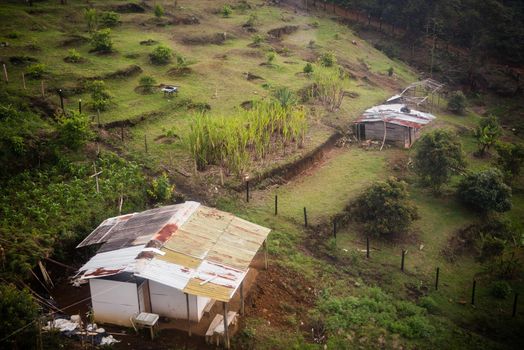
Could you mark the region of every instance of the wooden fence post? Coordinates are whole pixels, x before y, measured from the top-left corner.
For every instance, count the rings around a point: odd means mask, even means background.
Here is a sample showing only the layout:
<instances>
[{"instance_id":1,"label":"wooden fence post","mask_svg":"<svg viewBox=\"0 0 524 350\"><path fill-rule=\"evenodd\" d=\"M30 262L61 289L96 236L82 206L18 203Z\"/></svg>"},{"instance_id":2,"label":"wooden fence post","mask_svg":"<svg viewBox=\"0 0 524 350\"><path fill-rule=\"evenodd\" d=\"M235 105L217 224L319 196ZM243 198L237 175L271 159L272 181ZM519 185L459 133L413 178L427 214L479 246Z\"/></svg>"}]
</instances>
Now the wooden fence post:
<instances>
[{"instance_id":1,"label":"wooden fence post","mask_svg":"<svg viewBox=\"0 0 524 350\"><path fill-rule=\"evenodd\" d=\"M3 67L5 79L6 83L9 83L8 75L6 66L7 65L3 64Z\"/></svg>"},{"instance_id":2,"label":"wooden fence post","mask_svg":"<svg viewBox=\"0 0 524 350\"><path fill-rule=\"evenodd\" d=\"M275 195L275 210L274 215L276 216L278 213L278 195Z\"/></svg>"},{"instance_id":3,"label":"wooden fence post","mask_svg":"<svg viewBox=\"0 0 524 350\"><path fill-rule=\"evenodd\" d=\"M369 258L370 256L370 247L369 236L366 236L366 257Z\"/></svg>"},{"instance_id":4,"label":"wooden fence post","mask_svg":"<svg viewBox=\"0 0 524 350\"><path fill-rule=\"evenodd\" d=\"M27 90L25 79L25 75L22 71L22 78L23 86L24 90Z\"/></svg>"},{"instance_id":5,"label":"wooden fence post","mask_svg":"<svg viewBox=\"0 0 524 350\"><path fill-rule=\"evenodd\" d=\"M472 292L471 299L471 305L475 305L475 296L476 284L476 280L473 280Z\"/></svg>"},{"instance_id":6,"label":"wooden fence post","mask_svg":"<svg viewBox=\"0 0 524 350\"><path fill-rule=\"evenodd\" d=\"M249 180L246 180L246 202L250 203L249 202Z\"/></svg>"},{"instance_id":7,"label":"wooden fence post","mask_svg":"<svg viewBox=\"0 0 524 350\"><path fill-rule=\"evenodd\" d=\"M439 279L439 275L440 269L438 266L436 269L435 289L436 290L438 290Z\"/></svg>"},{"instance_id":8,"label":"wooden fence post","mask_svg":"<svg viewBox=\"0 0 524 350\"><path fill-rule=\"evenodd\" d=\"M401 263L401 271L404 271L405 256L406 252L403 248L402 252Z\"/></svg>"},{"instance_id":9,"label":"wooden fence post","mask_svg":"<svg viewBox=\"0 0 524 350\"><path fill-rule=\"evenodd\" d=\"M45 96L44 82L42 79L41 81L41 91L42 97L46 97Z\"/></svg>"},{"instance_id":10,"label":"wooden fence post","mask_svg":"<svg viewBox=\"0 0 524 350\"><path fill-rule=\"evenodd\" d=\"M308 227L307 212L306 208L305 206L303 210L304 214L304 223L305 227Z\"/></svg>"},{"instance_id":11,"label":"wooden fence post","mask_svg":"<svg viewBox=\"0 0 524 350\"><path fill-rule=\"evenodd\" d=\"M147 138L147 134L144 134L144 138L145 152L148 153L148 149Z\"/></svg>"},{"instance_id":12,"label":"wooden fence post","mask_svg":"<svg viewBox=\"0 0 524 350\"><path fill-rule=\"evenodd\" d=\"M337 225L336 218L334 218L333 223L333 235L336 240L337 234Z\"/></svg>"},{"instance_id":13,"label":"wooden fence post","mask_svg":"<svg viewBox=\"0 0 524 350\"><path fill-rule=\"evenodd\" d=\"M79 113L81 114L82 112L82 101L80 98L78 104Z\"/></svg>"}]
</instances>

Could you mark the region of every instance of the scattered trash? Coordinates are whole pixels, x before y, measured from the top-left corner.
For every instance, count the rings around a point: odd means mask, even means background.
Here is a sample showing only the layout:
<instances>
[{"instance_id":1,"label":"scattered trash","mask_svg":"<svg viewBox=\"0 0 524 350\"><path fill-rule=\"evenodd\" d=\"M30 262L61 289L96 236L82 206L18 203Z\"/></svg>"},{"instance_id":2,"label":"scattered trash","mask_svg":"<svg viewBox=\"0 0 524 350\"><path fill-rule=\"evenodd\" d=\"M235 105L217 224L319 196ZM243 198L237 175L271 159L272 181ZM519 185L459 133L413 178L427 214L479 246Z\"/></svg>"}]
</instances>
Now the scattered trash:
<instances>
[{"instance_id":1,"label":"scattered trash","mask_svg":"<svg viewBox=\"0 0 524 350\"><path fill-rule=\"evenodd\" d=\"M90 323L86 325L85 329L83 329L80 315L72 315L69 320L65 317L55 319L52 321L48 321L46 325L41 328L45 331L49 331L58 330L61 334L70 338L75 338L97 345L110 345L121 341L115 339L112 335L108 334L104 328L99 327L94 323Z\"/></svg>"},{"instance_id":2,"label":"scattered trash","mask_svg":"<svg viewBox=\"0 0 524 350\"><path fill-rule=\"evenodd\" d=\"M111 345L111 344L120 342L120 341L115 339L112 335L108 335L110 336L104 337L102 338L100 344L101 345Z\"/></svg>"}]
</instances>

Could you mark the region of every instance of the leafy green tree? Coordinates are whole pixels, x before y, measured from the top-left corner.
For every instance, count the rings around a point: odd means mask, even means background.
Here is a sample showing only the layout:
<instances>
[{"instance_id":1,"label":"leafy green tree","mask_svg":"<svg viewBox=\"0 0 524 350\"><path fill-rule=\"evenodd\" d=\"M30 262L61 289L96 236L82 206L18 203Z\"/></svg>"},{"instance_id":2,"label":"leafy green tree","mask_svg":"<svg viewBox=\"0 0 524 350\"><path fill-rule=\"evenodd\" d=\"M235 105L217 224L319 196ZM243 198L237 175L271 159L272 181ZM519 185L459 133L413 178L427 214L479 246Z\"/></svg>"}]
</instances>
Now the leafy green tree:
<instances>
[{"instance_id":1,"label":"leafy green tree","mask_svg":"<svg viewBox=\"0 0 524 350\"><path fill-rule=\"evenodd\" d=\"M304 73L309 76L313 73L314 69L312 64L308 62L304 67L303 70Z\"/></svg>"},{"instance_id":2,"label":"leafy green tree","mask_svg":"<svg viewBox=\"0 0 524 350\"><path fill-rule=\"evenodd\" d=\"M156 84L156 80L153 77L149 76L144 76L140 78L139 85L145 93L151 93L153 90L154 85Z\"/></svg>"},{"instance_id":3,"label":"leafy green tree","mask_svg":"<svg viewBox=\"0 0 524 350\"><path fill-rule=\"evenodd\" d=\"M92 32L96 30L98 25L98 14L95 8L89 8L84 10L84 17L86 21L89 33L90 32Z\"/></svg>"},{"instance_id":4,"label":"leafy green tree","mask_svg":"<svg viewBox=\"0 0 524 350\"><path fill-rule=\"evenodd\" d=\"M233 11L230 5L225 4L220 11L223 17L226 18L230 17Z\"/></svg>"},{"instance_id":5,"label":"leafy green tree","mask_svg":"<svg viewBox=\"0 0 524 350\"><path fill-rule=\"evenodd\" d=\"M498 168L502 171L509 184L516 179L521 173L522 168L524 164L524 147L522 144L514 143L508 143L499 142L495 146L498 156L497 160L496 160Z\"/></svg>"},{"instance_id":6,"label":"leafy green tree","mask_svg":"<svg viewBox=\"0 0 524 350\"><path fill-rule=\"evenodd\" d=\"M462 91L456 91L451 94L451 95L448 101L448 109L453 112L458 114L462 114L465 110L466 106L466 97Z\"/></svg>"},{"instance_id":7,"label":"leafy green tree","mask_svg":"<svg viewBox=\"0 0 524 350\"><path fill-rule=\"evenodd\" d=\"M65 57L65 61L71 63L77 63L81 61L82 60L82 56L81 55L75 48L68 50L68 55Z\"/></svg>"},{"instance_id":8,"label":"leafy green tree","mask_svg":"<svg viewBox=\"0 0 524 350\"><path fill-rule=\"evenodd\" d=\"M38 315L39 309L28 290L19 290L14 285L1 283L0 286L0 315L3 315L0 319L0 338L3 342L5 349L11 348L16 349L32 348L34 343L35 336L33 322Z\"/></svg>"},{"instance_id":9,"label":"leafy green tree","mask_svg":"<svg viewBox=\"0 0 524 350\"><path fill-rule=\"evenodd\" d=\"M252 38L252 42L254 46L258 46L263 42L264 38L263 36L259 34L254 34Z\"/></svg>"},{"instance_id":10,"label":"leafy green tree","mask_svg":"<svg viewBox=\"0 0 524 350\"><path fill-rule=\"evenodd\" d=\"M113 43L111 37L111 31L108 27L107 29L103 29L95 31L91 36L91 43L93 51L102 52L108 52L112 51Z\"/></svg>"},{"instance_id":11,"label":"leafy green tree","mask_svg":"<svg viewBox=\"0 0 524 350\"><path fill-rule=\"evenodd\" d=\"M169 178L165 172L162 175L152 180L150 189L148 189L148 194L151 198L157 202L162 203L169 203L173 197L175 189L175 185L171 185Z\"/></svg>"},{"instance_id":12,"label":"leafy green tree","mask_svg":"<svg viewBox=\"0 0 524 350\"><path fill-rule=\"evenodd\" d=\"M461 144L455 135L445 130L439 129L423 135L417 143L413 163L414 169L421 179L423 183L432 187L436 193L441 189L442 185L448 182L453 174L457 174L463 171L465 167L465 159L462 150Z\"/></svg>"},{"instance_id":13,"label":"leafy green tree","mask_svg":"<svg viewBox=\"0 0 524 350\"><path fill-rule=\"evenodd\" d=\"M408 231L412 222L418 218L417 208L409 202L407 187L405 183L391 177L389 180L376 182L357 198L350 211L351 215L358 222L362 224L365 232L370 235L374 235L380 237L389 237L395 234L402 234Z\"/></svg>"},{"instance_id":14,"label":"leafy green tree","mask_svg":"<svg viewBox=\"0 0 524 350\"><path fill-rule=\"evenodd\" d=\"M459 184L457 193L460 199L466 204L474 208L483 212L491 212L489 211L504 212L511 209L511 188L504 183L502 173L497 169L493 168L467 175Z\"/></svg>"},{"instance_id":15,"label":"leafy green tree","mask_svg":"<svg viewBox=\"0 0 524 350\"><path fill-rule=\"evenodd\" d=\"M158 45L153 51L150 55L150 59L153 64L159 65L163 65L169 63L173 54L172 50L168 47L163 45Z\"/></svg>"},{"instance_id":16,"label":"leafy green tree","mask_svg":"<svg viewBox=\"0 0 524 350\"><path fill-rule=\"evenodd\" d=\"M57 128L60 143L68 148L72 150L78 150L89 140L93 137L93 133L90 128L89 118L84 114L80 113L77 111L71 111L68 116L59 116Z\"/></svg>"},{"instance_id":17,"label":"leafy green tree","mask_svg":"<svg viewBox=\"0 0 524 350\"><path fill-rule=\"evenodd\" d=\"M320 64L325 67L332 67L337 64L337 60L335 54L332 52L326 52L322 53L319 59Z\"/></svg>"},{"instance_id":18,"label":"leafy green tree","mask_svg":"<svg viewBox=\"0 0 524 350\"><path fill-rule=\"evenodd\" d=\"M109 106L111 102L112 98L111 94L107 90L104 81L100 80L93 80L88 85L88 90L90 91L91 99L91 104L93 109L102 111L106 110Z\"/></svg>"},{"instance_id":19,"label":"leafy green tree","mask_svg":"<svg viewBox=\"0 0 524 350\"><path fill-rule=\"evenodd\" d=\"M118 13L111 11L106 11L108 12L103 12L99 17L99 22L101 27L103 28L107 28L114 27L118 25L120 21L120 16Z\"/></svg>"},{"instance_id":20,"label":"leafy green tree","mask_svg":"<svg viewBox=\"0 0 524 350\"><path fill-rule=\"evenodd\" d=\"M476 138L479 150L479 155L483 156L496 142L502 134L502 130L498 121L497 117L491 115L486 118L481 119L477 128L474 133L475 138Z\"/></svg>"},{"instance_id":21,"label":"leafy green tree","mask_svg":"<svg viewBox=\"0 0 524 350\"><path fill-rule=\"evenodd\" d=\"M164 10L162 6L158 4L156 6L155 4L154 11L155 17L160 18L164 15Z\"/></svg>"},{"instance_id":22,"label":"leafy green tree","mask_svg":"<svg viewBox=\"0 0 524 350\"><path fill-rule=\"evenodd\" d=\"M297 104L298 100L295 94L287 87L278 87L273 93L273 97L279 102L282 107L287 108L291 107Z\"/></svg>"}]
</instances>

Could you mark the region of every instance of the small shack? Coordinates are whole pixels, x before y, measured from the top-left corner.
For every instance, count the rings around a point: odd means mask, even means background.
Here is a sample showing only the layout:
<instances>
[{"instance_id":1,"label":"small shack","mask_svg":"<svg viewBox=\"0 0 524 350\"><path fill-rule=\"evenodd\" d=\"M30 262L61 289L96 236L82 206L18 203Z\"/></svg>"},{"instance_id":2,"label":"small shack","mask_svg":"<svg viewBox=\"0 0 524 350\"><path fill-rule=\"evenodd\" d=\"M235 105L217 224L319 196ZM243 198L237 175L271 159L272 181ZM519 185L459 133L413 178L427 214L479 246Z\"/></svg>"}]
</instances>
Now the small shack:
<instances>
[{"instance_id":1,"label":"small shack","mask_svg":"<svg viewBox=\"0 0 524 350\"><path fill-rule=\"evenodd\" d=\"M436 118L431 114L411 109L404 104L384 104L367 109L355 122L355 135L359 141L370 140L382 141L399 147L410 148L420 135L420 129Z\"/></svg>"},{"instance_id":2,"label":"small shack","mask_svg":"<svg viewBox=\"0 0 524 350\"><path fill-rule=\"evenodd\" d=\"M205 309L216 301L223 302L223 318L227 325L227 304L239 289L243 305L243 281L258 250L266 242L270 229L252 223L225 212L190 201L183 203L106 219L76 247L100 245L96 254L79 269L79 278L89 281L94 318L97 322L128 326L133 326L133 317L142 312L152 313L172 319L180 319L190 322L200 322ZM230 343L225 330L226 344ZM267 268L267 250L265 263Z\"/></svg>"}]
</instances>

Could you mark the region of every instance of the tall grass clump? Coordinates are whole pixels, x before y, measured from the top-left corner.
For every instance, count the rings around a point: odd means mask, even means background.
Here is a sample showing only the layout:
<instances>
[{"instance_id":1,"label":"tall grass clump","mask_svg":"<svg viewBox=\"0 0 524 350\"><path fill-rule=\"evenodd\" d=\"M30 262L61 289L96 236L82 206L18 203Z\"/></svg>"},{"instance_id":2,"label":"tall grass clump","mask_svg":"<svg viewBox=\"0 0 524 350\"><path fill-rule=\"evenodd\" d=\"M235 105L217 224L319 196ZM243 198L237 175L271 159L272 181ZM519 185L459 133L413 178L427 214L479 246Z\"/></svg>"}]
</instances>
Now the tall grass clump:
<instances>
[{"instance_id":1,"label":"tall grass clump","mask_svg":"<svg viewBox=\"0 0 524 350\"><path fill-rule=\"evenodd\" d=\"M234 173L239 175L246 172L253 159L263 160L273 151L280 148L285 152L288 146L302 147L304 141L307 125L305 110L301 107L291 106L283 106L277 101L257 101L252 109L239 111L236 115L225 117L212 116L208 114L199 114L195 116L187 140L190 151L194 158L197 170L202 170L209 165L219 165Z\"/></svg>"},{"instance_id":2,"label":"tall grass clump","mask_svg":"<svg viewBox=\"0 0 524 350\"><path fill-rule=\"evenodd\" d=\"M345 90L347 82L347 77L343 71L338 67L327 68L325 67L319 66L314 69L313 75L314 83L312 86L311 95L310 97L315 97L319 99L329 111L333 112L340 108L345 94Z\"/></svg>"}]
</instances>

